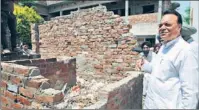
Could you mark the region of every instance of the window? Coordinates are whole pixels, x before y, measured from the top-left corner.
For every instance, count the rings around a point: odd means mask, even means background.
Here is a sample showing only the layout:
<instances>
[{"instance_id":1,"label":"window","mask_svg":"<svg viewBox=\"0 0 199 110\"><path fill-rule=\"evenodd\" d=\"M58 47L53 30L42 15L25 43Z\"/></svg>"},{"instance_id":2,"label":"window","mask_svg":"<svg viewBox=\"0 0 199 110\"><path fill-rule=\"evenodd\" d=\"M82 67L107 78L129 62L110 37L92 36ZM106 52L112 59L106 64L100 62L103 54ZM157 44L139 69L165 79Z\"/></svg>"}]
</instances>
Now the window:
<instances>
[{"instance_id":1,"label":"window","mask_svg":"<svg viewBox=\"0 0 199 110\"><path fill-rule=\"evenodd\" d=\"M128 15L131 15L131 8L129 8L128 11Z\"/></svg>"},{"instance_id":2,"label":"window","mask_svg":"<svg viewBox=\"0 0 199 110\"><path fill-rule=\"evenodd\" d=\"M137 41L140 46L144 41L144 38L138 38L137 36Z\"/></svg>"},{"instance_id":3,"label":"window","mask_svg":"<svg viewBox=\"0 0 199 110\"><path fill-rule=\"evenodd\" d=\"M76 9L67 10L63 11L63 15L67 15L70 14L71 11L77 11L77 7Z\"/></svg>"},{"instance_id":4,"label":"window","mask_svg":"<svg viewBox=\"0 0 199 110\"><path fill-rule=\"evenodd\" d=\"M48 16L46 15L41 15L41 16L46 22L48 20Z\"/></svg>"},{"instance_id":5,"label":"window","mask_svg":"<svg viewBox=\"0 0 199 110\"><path fill-rule=\"evenodd\" d=\"M118 14L118 10L112 10L114 14Z\"/></svg>"},{"instance_id":6,"label":"window","mask_svg":"<svg viewBox=\"0 0 199 110\"><path fill-rule=\"evenodd\" d=\"M150 13L154 13L154 5L145 5L147 6L143 6L143 14Z\"/></svg>"},{"instance_id":7,"label":"window","mask_svg":"<svg viewBox=\"0 0 199 110\"><path fill-rule=\"evenodd\" d=\"M111 2L112 5L116 5L118 3L116 2Z\"/></svg>"},{"instance_id":8,"label":"window","mask_svg":"<svg viewBox=\"0 0 199 110\"><path fill-rule=\"evenodd\" d=\"M150 42L153 47L155 44L155 38L147 38L144 40Z\"/></svg>"},{"instance_id":9,"label":"window","mask_svg":"<svg viewBox=\"0 0 199 110\"><path fill-rule=\"evenodd\" d=\"M56 13L53 13L52 12L51 17L55 17L60 16L60 12L54 12Z\"/></svg>"},{"instance_id":10,"label":"window","mask_svg":"<svg viewBox=\"0 0 199 110\"><path fill-rule=\"evenodd\" d=\"M120 17L121 16L125 16L125 9L120 9L121 13ZM131 9L129 7L128 11L128 15L132 14L131 13Z\"/></svg>"},{"instance_id":11,"label":"window","mask_svg":"<svg viewBox=\"0 0 199 110\"><path fill-rule=\"evenodd\" d=\"M121 16L125 16L125 9L120 9L121 13L120 17Z\"/></svg>"},{"instance_id":12,"label":"window","mask_svg":"<svg viewBox=\"0 0 199 110\"><path fill-rule=\"evenodd\" d=\"M93 5L91 6L81 7L81 9L86 9L98 6L99 5Z\"/></svg>"}]
</instances>

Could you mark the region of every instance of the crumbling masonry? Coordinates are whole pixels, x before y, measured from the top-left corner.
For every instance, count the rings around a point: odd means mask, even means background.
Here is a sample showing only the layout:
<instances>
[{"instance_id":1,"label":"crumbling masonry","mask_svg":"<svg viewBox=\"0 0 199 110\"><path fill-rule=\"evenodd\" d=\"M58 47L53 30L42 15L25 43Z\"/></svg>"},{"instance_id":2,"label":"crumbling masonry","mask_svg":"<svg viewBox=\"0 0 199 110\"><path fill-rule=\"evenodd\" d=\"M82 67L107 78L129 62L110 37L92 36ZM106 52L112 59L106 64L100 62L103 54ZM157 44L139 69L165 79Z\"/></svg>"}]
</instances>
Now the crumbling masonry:
<instances>
[{"instance_id":1,"label":"crumbling masonry","mask_svg":"<svg viewBox=\"0 0 199 110\"><path fill-rule=\"evenodd\" d=\"M95 109L99 108L104 109L124 109L141 108L142 96L142 76L139 72L135 72L135 62L139 56L130 50L136 45L136 40L129 32L130 26L125 24L124 20L119 16L114 14L106 10L106 7L101 6L73 12L69 15L56 18L39 25L32 25L31 28L33 50L41 54L42 59L22 60L9 61L1 63L2 67L1 76L2 76L1 87L1 99L2 109L11 108L15 109L18 108L34 108L38 109L45 108L89 108Z\"/></svg>"}]
</instances>

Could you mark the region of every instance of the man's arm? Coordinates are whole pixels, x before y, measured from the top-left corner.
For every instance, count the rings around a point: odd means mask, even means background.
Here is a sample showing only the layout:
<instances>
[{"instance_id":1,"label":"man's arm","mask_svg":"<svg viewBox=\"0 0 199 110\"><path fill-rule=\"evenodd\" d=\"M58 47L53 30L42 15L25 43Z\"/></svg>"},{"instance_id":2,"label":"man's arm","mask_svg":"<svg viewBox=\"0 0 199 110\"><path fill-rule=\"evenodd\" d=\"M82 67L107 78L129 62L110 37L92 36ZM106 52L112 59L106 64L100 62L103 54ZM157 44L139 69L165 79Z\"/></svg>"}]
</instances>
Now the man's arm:
<instances>
[{"instance_id":1,"label":"man's arm","mask_svg":"<svg viewBox=\"0 0 199 110\"><path fill-rule=\"evenodd\" d=\"M179 108L182 109L196 109L197 103L198 103L199 83L199 71L198 62L196 56L195 57L193 51L189 50L190 51L183 52L182 55L183 56L181 62L179 70L179 76L181 84L181 87L182 99L179 104Z\"/></svg>"},{"instance_id":2,"label":"man's arm","mask_svg":"<svg viewBox=\"0 0 199 110\"><path fill-rule=\"evenodd\" d=\"M144 63L141 68L142 71L147 73L151 73L152 71L152 63L148 62L146 63Z\"/></svg>"}]
</instances>

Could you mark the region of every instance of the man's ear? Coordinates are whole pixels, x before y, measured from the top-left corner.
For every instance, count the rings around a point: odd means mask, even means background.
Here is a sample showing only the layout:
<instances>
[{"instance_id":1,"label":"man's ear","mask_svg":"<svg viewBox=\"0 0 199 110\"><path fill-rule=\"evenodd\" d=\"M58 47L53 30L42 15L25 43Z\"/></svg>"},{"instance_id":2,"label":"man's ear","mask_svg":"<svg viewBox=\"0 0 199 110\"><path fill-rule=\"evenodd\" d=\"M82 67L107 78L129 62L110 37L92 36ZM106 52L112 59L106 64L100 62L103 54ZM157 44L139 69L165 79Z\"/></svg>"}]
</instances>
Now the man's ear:
<instances>
[{"instance_id":1,"label":"man's ear","mask_svg":"<svg viewBox=\"0 0 199 110\"><path fill-rule=\"evenodd\" d=\"M178 25L181 33L182 29L182 25L180 24L179 24Z\"/></svg>"}]
</instances>

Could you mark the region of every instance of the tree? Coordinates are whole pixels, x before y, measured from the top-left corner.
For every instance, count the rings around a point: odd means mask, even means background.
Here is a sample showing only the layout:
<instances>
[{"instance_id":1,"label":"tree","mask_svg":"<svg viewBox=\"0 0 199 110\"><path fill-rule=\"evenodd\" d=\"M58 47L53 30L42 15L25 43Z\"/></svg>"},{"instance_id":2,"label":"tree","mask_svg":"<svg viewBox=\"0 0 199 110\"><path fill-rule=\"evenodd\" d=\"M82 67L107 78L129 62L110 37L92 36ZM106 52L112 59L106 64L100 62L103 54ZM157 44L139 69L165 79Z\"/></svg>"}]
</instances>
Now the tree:
<instances>
[{"instance_id":1,"label":"tree","mask_svg":"<svg viewBox=\"0 0 199 110\"><path fill-rule=\"evenodd\" d=\"M31 34L30 27L31 23L40 23L44 21L42 17L38 14L37 13L33 8L25 6L21 6L16 4L14 6L14 15L16 16L17 22L17 31L19 35L19 40L23 42L25 42L31 44Z\"/></svg>"},{"instance_id":2,"label":"tree","mask_svg":"<svg viewBox=\"0 0 199 110\"><path fill-rule=\"evenodd\" d=\"M190 7L187 7L185 11L184 22L189 25L190 23Z\"/></svg>"}]
</instances>

